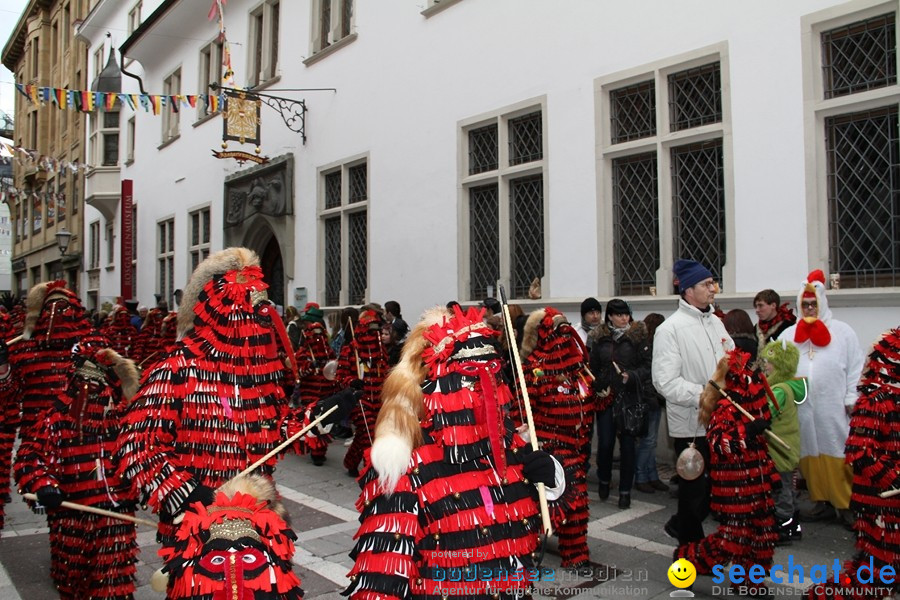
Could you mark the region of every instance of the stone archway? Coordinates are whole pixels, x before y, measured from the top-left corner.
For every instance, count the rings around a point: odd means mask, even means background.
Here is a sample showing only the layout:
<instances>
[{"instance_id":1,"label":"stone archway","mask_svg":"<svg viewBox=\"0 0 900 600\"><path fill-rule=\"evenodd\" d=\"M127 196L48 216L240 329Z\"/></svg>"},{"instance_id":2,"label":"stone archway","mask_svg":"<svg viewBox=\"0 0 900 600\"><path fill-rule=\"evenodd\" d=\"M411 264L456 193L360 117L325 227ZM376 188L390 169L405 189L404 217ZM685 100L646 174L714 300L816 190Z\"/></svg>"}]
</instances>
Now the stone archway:
<instances>
[{"instance_id":1,"label":"stone archway","mask_svg":"<svg viewBox=\"0 0 900 600\"><path fill-rule=\"evenodd\" d=\"M269 298L274 304L285 307L285 283L283 262L279 245L276 238L273 235L260 253L258 250L261 265L264 275L264 279L269 286L268 293Z\"/></svg>"}]
</instances>

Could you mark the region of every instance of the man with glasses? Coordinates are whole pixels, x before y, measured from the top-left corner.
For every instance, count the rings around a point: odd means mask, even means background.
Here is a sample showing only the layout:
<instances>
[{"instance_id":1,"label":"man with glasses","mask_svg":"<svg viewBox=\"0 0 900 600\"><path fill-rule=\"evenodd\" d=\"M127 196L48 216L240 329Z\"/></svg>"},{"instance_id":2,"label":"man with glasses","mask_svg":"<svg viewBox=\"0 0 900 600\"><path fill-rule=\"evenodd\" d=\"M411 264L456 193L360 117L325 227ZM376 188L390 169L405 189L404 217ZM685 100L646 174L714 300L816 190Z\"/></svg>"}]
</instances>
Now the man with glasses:
<instances>
[{"instance_id":1,"label":"man with glasses","mask_svg":"<svg viewBox=\"0 0 900 600\"><path fill-rule=\"evenodd\" d=\"M849 431L849 416L858 396L856 388L860 377L864 358L857 336L848 324L833 318L825 294L825 274L820 270L813 270L799 289L797 301L802 318L793 326L785 330L779 337L795 344L801 353L796 376L807 378L809 383L808 400L798 406L801 440L800 470L806 482L810 497L815 504L811 509L800 510L801 521L818 521L840 517L849 529L853 519L849 507L852 478L851 468L845 464L845 446Z\"/></svg>"},{"instance_id":2,"label":"man with glasses","mask_svg":"<svg viewBox=\"0 0 900 600\"><path fill-rule=\"evenodd\" d=\"M678 454L693 443L709 465L709 452L705 436L706 432L698 417L701 393L720 360L734 345L721 320L714 314L713 304L718 287L709 269L694 260L679 259L673 267L681 298L676 312L659 326L654 337L652 368L653 385L666 401L668 428ZM704 538L702 522L709 512L709 489L705 472L693 480L681 479L679 484L677 513L665 524L666 534L678 539L680 545Z\"/></svg>"}]
</instances>

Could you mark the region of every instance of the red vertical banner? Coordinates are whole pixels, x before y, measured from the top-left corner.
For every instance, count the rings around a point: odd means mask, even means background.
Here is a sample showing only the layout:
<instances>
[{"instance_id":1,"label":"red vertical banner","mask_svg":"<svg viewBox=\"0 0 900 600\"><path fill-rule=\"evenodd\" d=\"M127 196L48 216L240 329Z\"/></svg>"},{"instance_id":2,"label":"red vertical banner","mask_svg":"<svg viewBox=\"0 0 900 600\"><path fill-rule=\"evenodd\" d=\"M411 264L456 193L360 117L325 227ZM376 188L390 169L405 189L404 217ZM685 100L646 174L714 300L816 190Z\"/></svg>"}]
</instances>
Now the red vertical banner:
<instances>
[{"instance_id":1,"label":"red vertical banner","mask_svg":"<svg viewBox=\"0 0 900 600\"><path fill-rule=\"evenodd\" d=\"M134 226L133 217L133 181L129 179L123 179L121 183L121 208L120 212L121 224L121 233L120 237L121 243L120 281L121 295L124 301L134 298L134 284L132 271Z\"/></svg>"}]
</instances>

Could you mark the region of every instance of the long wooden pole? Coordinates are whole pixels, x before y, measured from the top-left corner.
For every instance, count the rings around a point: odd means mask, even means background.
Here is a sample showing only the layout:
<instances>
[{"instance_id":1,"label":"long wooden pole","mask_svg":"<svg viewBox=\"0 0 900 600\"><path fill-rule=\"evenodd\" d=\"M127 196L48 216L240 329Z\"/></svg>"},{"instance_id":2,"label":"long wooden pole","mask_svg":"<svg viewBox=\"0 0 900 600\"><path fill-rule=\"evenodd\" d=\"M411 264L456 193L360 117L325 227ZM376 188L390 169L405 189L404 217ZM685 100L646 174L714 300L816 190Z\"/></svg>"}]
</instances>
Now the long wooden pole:
<instances>
[{"instance_id":1,"label":"long wooden pole","mask_svg":"<svg viewBox=\"0 0 900 600\"><path fill-rule=\"evenodd\" d=\"M69 509L98 515L148 526L156 528L158 524L152 521L107 510L71 502L63 501L60 506ZM25 499L36 502L39 502L36 494L30 493L21 494Z\"/></svg>"},{"instance_id":2,"label":"long wooden pole","mask_svg":"<svg viewBox=\"0 0 900 600\"><path fill-rule=\"evenodd\" d=\"M523 402L525 409L527 426L532 449L539 450L538 441L534 425L531 406L526 383L516 343L515 333L512 324L504 287L498 285L501 297L501 304L507 335L507 341L515 362L516 374L520 383ZM544 533L549 537L553 533L545 487L541 481L536 484L538 493L539 503Z\"/></svg>"},{"instance_id":3,"label":"long wooden pole","mask_svg":"<svg viewBox=\"0 0 900 600\"><path fill-rule=\"evenodd\" d=\"M234 477L232 480L238 477L244 476L250 473L293 443L312 428L317 425L326 417L336 410L339 406L335 405L317 418L308 425L296 433Z\"/></svg>"},{"instance_id":4,"label":"long wooden pole","mask_svg":"<svg viewBox=\"0 0 900 600\"><path fill-rule=\"evenodd\" d=\"M746 417L752 422L757 419L745 409L737 403L730 397L717 384L715 387L723 397L727 399ZM791 450L790 445L770 430L766 429L765 431L766 435L783 446L786 450Z\"/></svg>"}]
</instances>

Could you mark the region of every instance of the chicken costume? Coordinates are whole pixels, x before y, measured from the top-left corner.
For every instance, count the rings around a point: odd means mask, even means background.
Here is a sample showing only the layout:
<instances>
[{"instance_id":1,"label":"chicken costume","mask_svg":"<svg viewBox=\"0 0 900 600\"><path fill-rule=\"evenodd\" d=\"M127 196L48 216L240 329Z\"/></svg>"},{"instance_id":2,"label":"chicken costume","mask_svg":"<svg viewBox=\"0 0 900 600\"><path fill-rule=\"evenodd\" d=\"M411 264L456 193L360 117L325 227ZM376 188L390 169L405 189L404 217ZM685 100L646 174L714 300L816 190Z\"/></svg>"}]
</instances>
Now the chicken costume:
<instances>
[{"instance_id":1,"label":"chicken costume","mask_svg":"<svg viewBox=\"0 0 900 600\"><path fill-rule=\"evenodd\" d=\"M80 346L70 361L67 387L40 416L28 435L23 436L15 462L15 478L20 492L36 493L40 502L46 506L50 540L51 575L62 600L105 599L131 599L135 591L134 577L137 551L134 523L57 506L63 500L133 516L135 500L131 489L117 477L113 456L120 431L120 417L137 388L138 376L135 365L112 350Z\"/></svg>"},{"instance_id":2,"label":"chicken costume","mask_svg":"<svg viewBox=\"0 0 900 600\"><path fill-rule=\"evenodd\" d=\"M521 352L522 364L529 396L531 401L535 429L542 448L561 462L566 472L567 488L564 496L550 506L553 527L559 536L559 549L562 559L562 567L584 566L589 560L587 540L588 510L587 473L588 453L584 452L591 440L596 403L591 383L587 352L578 335L562 314L551 307L533 312L528 318L525 325Z\"/></svg>"},{"instance_id":3,"label":"chicken costume","mask_svg":"<svg viewBox=\"0 0 900 600\"><path fill-rule=\"evenodd\" d=\"M856 402L858 384L864 357L856 334L849 325L832 317L826 298L823 271L812 271L798 293L797 306L802 306L802 300L817 301L817 313L815 317L802 317L797 323L783 332L779 337L795 344L801 353L796 375L808 380L808 400L798 406L801 441L800 469L806 481L811 501L829 501L836 509L845 509L849 507L852 474L845 462L845 446L849 432L849 410Z\"/></svg>"},{"instance_id":4,"label":"chicken costume","mask_svg":"<svg viewBox=\"0 0 900 600\"><path fill-rule=\"evenodd\" d=\"M383 402L366 468L360 479L362 491L358 504L361 524L351 556L355 564L349 575L352 583L344 593L354 600L440 598L442 593L476 600L529 594L541 523L535 487L528 479L558 486L548 490L548 499L558 497L564 486L561 466L546 453L532 450L515 432L506 412L513 397L500 376L501 363L492 341L496 334L482 321L483 311L472 308L465 314L456 306L452 315L442 308L428 311L406 341L400 362L392 371L384 385Z\"/></svg>"}]
</instances>

